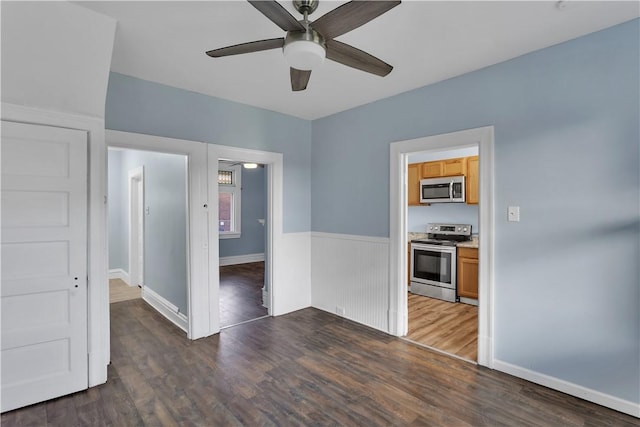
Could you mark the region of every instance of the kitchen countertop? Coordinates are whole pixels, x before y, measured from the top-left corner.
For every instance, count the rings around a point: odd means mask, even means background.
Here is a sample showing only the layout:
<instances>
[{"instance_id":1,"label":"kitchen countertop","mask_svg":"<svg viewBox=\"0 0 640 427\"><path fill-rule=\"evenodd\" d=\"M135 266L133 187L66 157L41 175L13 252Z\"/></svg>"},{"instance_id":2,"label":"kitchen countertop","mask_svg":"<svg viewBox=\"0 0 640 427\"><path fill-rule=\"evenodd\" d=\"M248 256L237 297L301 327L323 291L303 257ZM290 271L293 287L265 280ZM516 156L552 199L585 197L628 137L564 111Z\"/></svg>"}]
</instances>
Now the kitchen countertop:
<instances>
[{"instance_id":1,"label":"kitchen countertop","mask_svg":"<svg viewBox=\"0 0 640 427\"><path fill-rule=\"evenodd\" d=\"M462 242L457 243L456 247L473 248L477 249L479 247L479 243L478 236L473 234L472 239L473 240Z\"/></svg>"},{"instance_id":2,"label":"kitchen countertop","mask_svg":"<svg viewBox=\"0 0 640 427\"><path fill-rule=\"evenodd\" d=\"M411 232L409 232L408 235L408 242L410 242L413 240L420 239L424 239L427 237L427 233Z\"/></svg>"}]
</instances>

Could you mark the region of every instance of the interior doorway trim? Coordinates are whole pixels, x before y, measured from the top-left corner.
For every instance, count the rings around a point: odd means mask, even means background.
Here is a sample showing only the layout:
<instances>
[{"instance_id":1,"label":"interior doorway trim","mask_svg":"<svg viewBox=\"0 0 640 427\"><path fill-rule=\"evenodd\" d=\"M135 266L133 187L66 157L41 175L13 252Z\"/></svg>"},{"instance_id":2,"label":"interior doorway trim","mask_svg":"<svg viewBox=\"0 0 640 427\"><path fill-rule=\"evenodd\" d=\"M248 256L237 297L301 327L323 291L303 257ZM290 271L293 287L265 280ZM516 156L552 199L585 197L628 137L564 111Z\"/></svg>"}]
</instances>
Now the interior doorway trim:
<instances>
[{"instance_id":1,"label":"interior doorway trim","mask_svg":"<svg viewBox=\"0 0 640 427\"><path fill-rule=\"evenodd\" d=\"M207 302L208 294L207 235L206 208L207 184L206 143L134 133L106 130L106 143L110 147L174 154L186 156L188 168L188 217L187 250L188 261L187 276L188 330L187 334L190 339L196 339L210 335L209 324L210 315ZM104 303L107 308L109 303L107 294Z\"/></svg>"},{"instance_id":2,"label":"interior doorway trim","mask_svg":"<svg viewBox=\"0 0 640 427\"><path fill-rule=\"evenodd\" d=\"M478 364L493 368L493 343L494 249L494 148L494 126L478 128L409 140L395 142L390 145L390 216L389 285L389 332L397 336L405 336L408 330L407 295L408 290L406 278L407 254L407 170L408 154L423 151L437 151L468 147L477 145L479 150L479 226L482 236L479 241L479 265Z\"/></svg>"},{"instance_id":3,"label":"interior doorway trim","mask_svg":"<svg viewBox=\"0 0 640 427\"><path fill-rule=\"evenodd\" d=\"M266 283L269 289L268 294L268 314L271 316L279 314L280 310L279 306L280 298L285 296L277 281L273 280L276 269L284 259L280 259L283 238L283 155L279 153L208 144L209 182L217 184L218 168L218 163L220 159L228 160L236 162L249 162L267 165L267 216L266 220L267 234L267 240L265 244L265 257ZM211 273L209 277L210 300L210 328L213 333L220 332L219 293L219 249L218 240L219 236L218 227L218 185L210 185L208 193L209 205L209 264Z\"/></svg>"},{"instance_id":4,"label":"interior doorway trim","mask_svg":"<svg viewBox=\"0 0 640 427\"><path fill-rule=\"evenodd\" d=\"M129 251L129 272L130 286L143 286L144 280L144 187L144 165L129 171L128 176L129 210L129 231L128 235Z\"/></svg>"}]
</instances>

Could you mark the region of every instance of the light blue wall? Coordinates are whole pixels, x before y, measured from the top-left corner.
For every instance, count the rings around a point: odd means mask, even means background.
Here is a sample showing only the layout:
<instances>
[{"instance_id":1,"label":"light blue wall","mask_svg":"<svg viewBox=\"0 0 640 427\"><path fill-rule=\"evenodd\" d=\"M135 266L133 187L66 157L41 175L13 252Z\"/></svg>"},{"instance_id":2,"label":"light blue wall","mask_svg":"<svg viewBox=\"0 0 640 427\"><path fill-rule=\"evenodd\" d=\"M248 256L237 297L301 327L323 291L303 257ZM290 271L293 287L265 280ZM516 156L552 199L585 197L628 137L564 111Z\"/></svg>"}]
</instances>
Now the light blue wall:
<instances>
[{"instance_id":1,"label":"light blue wall","mask_svg":"<svg viewBox=\"0 0 640 427\"><path fill-rule=\"evenodd\" d=\"M426 227L428 223L441 223L472 224L472 234L478 234L479 230L478 221L479 209L478 205L469 205L465 203L436 203L428 206L412 206L408 207L407 216L407 228L409 232L426 232ZM478 155L478 146L460 149L423 152L417 152L409 155L408 163L418 163L452 158L465 157Z\"/></svg>"},{"instance_id":2,"label":"light blue wall","mask_svg":"<svg viewBox=\"0 0 640 427\"><path fill-rule=\"evenodd\" d=\"M282 153L284 157L284 211L283 232L295 232L310 231L310 159L311 125L309 121L225 100L159 84L112 72L110 76L106 104L105 127L109 129L212 143L229 146Z\"/></svg>"},{"instance_id":3,"label":"light blue wall","mask_svg":"<svg viewBox=\"0 0 640 427\"><path fill-rule=\"evenodd\" d=\"M414 232L427 233L427 223L442 223L465 224L471 224L473 234L479 234L478 219L478 205L469 205L462 203L435 203L428 206L409 206L407 212L407 221L408 227L407 231Z\"/></svg>"},{"instance_id":4,"label":"light blue wall","mask_svg":"<svg viewBox=\"0 0 640 427\"><path fill-rule=\"evenodd\" d=\"M186 160L184 156L133 150L115 151L109 150L109 226L110 268L122 268L128 273L128 172L138 167L144 166L145 208L149 210L144 219L145 246L144 261L144 285L178 307L181 313L188 315L187 288L186 179ZM112 257L119 262L119 266L115 267Z\"/></svg>"},{"instance_id":5,"label":"light blue wall","mask_svg":"<svg viewBox=\"0 0 640 427\"><path fill-rule=\"evenodd\" d=\"M389 237L389 143L488 125L495 125L495 358L633 402L640 402L640 249L639 20L633 21L452 79L315 121L312 126L312 231ZM521 223L506 222L507 205L521 206Z\"/></svg>"},{"instance_id":6,"label":"light blue wall","mask_svg":"<svg viewBox=\"0 0 640 427\"><path fill-rule=\"evenodd\" d=\"M258 222L258 219L265 219L267 199L266 194L266 176L264 168L259 167L255 169L247 169L241 168L241 172L242 176L241 181L242 188L241 197L241 237L230 239L219 239L219 256L222 257L264 253L265 243L265 227Z\"/></svg>"},{"instance_id":7,"label":"light blue wall","mask_svg":"<svg viewBox=\"0 0 640 427\"><path fill-rule=\"evenodd\" d=\"M108 212L109 266L109 270L120 269L128 273L128 246L127 242L128 224L126 216L127 197L126 180L122 172L122 151L114 150L108 150Z\"/></svg>"}]
</instances>

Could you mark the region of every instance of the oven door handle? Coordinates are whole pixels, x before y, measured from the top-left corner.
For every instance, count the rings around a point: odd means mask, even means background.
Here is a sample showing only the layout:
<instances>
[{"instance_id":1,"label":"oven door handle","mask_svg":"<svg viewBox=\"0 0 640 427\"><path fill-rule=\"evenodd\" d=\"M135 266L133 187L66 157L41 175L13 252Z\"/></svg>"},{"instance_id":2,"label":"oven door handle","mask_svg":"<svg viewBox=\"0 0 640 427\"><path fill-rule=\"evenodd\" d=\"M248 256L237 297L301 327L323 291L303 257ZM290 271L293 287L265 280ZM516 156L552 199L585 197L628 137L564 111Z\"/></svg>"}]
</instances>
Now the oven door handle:
<instances>
[{"instance_id":1,"label":"oven door handle","mask_svg":"<svg viewBox=\"0 0 640 427\"><path fill-rule=\"evenodd\" d=\"M454 255L458 252L456 246L451 246L433 245L426 243L411 243L411 249L412 253L411 255L413 258L413 251L417 249L417 250L430 251L440 253L448 253Z\"/></svg>"}]
</instances>

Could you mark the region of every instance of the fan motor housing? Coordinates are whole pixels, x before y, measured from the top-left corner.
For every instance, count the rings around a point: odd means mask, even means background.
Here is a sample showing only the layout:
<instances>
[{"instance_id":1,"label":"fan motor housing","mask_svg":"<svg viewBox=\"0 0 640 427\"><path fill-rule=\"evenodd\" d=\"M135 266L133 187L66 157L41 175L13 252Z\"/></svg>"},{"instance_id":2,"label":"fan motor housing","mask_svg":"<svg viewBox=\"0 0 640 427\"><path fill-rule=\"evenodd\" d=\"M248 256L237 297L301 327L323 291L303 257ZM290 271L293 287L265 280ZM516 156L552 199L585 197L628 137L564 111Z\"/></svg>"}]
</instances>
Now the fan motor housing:
<instances>
[{"instance_id":1,"label":"fan motor housing","mask_svg":"<svg viewBox=\"0 0 640 427\"><path fill-rule=\"evenodd\" d=\"M320 0L293 0L293 4L295 8L299 13L304 14L305 12L309 15L313 13L317 8Z\"/></svg>"},{"instance_id":2,"label":"fan motor housing","mask_svg":"<svg viewBox=\"0 0 640 427\"><path fill-rule=\"evenodd\" d=\"M291 31L287 32L285 39L284 46L290 43L298 41L308 41L312 42L321 46L326 50L326 45L324 37L319 33L312 28L309 27L305 32L297 31Z\"/></svg>"}]
</instances>

